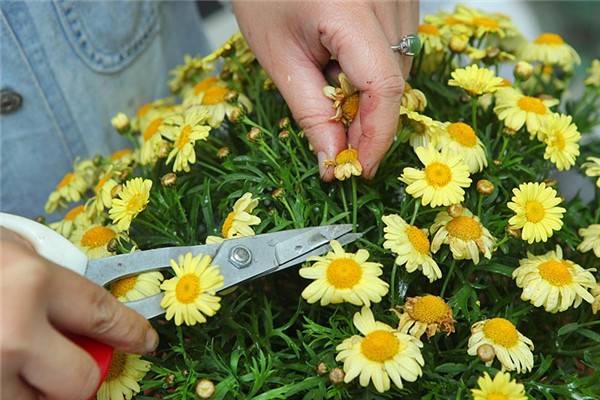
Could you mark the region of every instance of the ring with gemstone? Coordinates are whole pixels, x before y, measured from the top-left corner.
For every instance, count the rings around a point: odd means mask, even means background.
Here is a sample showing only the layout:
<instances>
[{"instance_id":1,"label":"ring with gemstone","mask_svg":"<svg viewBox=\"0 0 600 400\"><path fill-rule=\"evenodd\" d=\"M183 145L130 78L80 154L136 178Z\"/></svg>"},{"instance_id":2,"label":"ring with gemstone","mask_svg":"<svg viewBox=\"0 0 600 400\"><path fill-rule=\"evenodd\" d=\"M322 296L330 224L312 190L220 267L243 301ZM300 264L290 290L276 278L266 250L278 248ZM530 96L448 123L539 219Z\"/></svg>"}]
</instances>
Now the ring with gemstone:
<instances>
[{"instance_id":1,"label":"ring with gemstone","mask_svg":"<svg viewBox=\"0 0 600 400\"><path fill-rule=\"evenodd\" d=\"M407 56L414 56L418 54L421 49L421 41L417 35L411 34L403 37L398 45L392 45L391 48L393 51L397 51Z\"/></svg>"}]
</instances>

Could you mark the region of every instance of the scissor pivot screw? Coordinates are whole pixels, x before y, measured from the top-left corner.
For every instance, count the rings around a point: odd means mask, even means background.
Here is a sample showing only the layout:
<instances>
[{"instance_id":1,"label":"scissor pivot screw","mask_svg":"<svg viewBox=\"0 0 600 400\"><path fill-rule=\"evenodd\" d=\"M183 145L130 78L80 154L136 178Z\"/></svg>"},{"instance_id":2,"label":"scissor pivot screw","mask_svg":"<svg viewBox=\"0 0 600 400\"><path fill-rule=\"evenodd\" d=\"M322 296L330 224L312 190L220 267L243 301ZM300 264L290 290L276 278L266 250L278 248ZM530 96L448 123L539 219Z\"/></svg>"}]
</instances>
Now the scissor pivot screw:
<instances>
[{"instance_id":1,"label":"scissor pivot screw","mask_svg":"<svg viewBox=\"0 0 600 400\"><path fill-rule=\"evenodd\" d=\"M240 268L244 268L250 265L252 261L252 255L250 250L246 247L242 245L237 245L231 249L229 257L231 262L235 267Z\"/></svg>"}]
</instances>

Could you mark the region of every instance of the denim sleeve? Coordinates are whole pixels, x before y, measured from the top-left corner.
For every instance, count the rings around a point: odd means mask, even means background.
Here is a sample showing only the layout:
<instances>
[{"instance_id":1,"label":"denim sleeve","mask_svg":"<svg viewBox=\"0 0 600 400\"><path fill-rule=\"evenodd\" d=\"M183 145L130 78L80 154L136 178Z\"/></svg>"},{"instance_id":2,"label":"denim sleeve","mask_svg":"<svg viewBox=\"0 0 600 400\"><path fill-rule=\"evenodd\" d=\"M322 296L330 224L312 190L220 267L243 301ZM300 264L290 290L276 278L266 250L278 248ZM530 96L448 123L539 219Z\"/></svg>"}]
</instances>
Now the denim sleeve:
<instances>
[{"instance_id":1,"label":"denim sleeve","mask_svg":"<svg viewBox=\"0 0 600 400\"><path fill-rule=\"evenodd\" d=\"M109 120L120 111L132 116L141 105L168 95L168 71L181 62L184 54L205 54L209 51L195 3L190 1L116 1L104 2L40 1L31 2L2 0L0 4L1 58L0 88L19 94L22 100L20 108L2 114L0 120L0 210L32 218L44 214L43 208L48 196L67 172L71 171L76 158L90 158L97 154L108 155L131 144L114 132Z\"/></svg>"}]
</instances>

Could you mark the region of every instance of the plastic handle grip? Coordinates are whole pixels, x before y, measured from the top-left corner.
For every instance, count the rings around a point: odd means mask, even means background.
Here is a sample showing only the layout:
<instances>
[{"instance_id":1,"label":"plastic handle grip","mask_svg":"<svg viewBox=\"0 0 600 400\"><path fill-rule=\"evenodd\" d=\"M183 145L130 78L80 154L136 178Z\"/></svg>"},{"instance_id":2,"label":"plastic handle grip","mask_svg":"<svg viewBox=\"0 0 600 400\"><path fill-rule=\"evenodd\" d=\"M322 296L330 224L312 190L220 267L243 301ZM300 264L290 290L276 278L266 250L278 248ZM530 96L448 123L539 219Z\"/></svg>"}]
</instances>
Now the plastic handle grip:
<instances>
[{"instance_id":1,"label":"plastic handle grip","mask_svg":"<svg viewBox=\"0 0 600 400\"><path fill-rule=\"evenodd\" d=\"M69 269L83 276L87 266L88 257L67 239L51 229L30 219L10 214L0 213L0 226L14 232L29 242L39 255L59 265ZM91 355L98 365L103 381L110 366L114 350L111 346L88 337L78 335L68 332L61 332L68 338Z\"/></svg>"}]
</instances>

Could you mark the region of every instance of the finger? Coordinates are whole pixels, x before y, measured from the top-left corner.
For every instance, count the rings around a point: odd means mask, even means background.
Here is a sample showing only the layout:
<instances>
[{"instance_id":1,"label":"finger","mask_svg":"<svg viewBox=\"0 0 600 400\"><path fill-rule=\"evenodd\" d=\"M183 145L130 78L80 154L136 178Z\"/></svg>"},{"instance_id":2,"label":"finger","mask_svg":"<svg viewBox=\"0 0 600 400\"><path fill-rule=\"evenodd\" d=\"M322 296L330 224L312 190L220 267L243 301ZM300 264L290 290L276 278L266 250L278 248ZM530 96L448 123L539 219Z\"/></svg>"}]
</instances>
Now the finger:
<instances>
[{"instance_id":1,"label":"finger","mask_svg":"<svg viewBox=\"0 0 600 400\"><path fill-rule=\"evenodd\" d=\"M54 325L64 330L93 338L110 345L124 352L143 354L154 350L158 343L158 335L147 320L141 315L119 302L105 289L67 269L52 264L51 280L48 286L49 305L48 314L51 321Z\"/></svg>"},{"instance_id":2,"label":"finger","mask_svg":"<svg viewBox=\"0 0 600 400\"><path fill-rule=\"evenodd\" d=\"M322 30L321 42L339 62L343 71L360 92L359 108L360 124L353 122L349 129L349 142L351 146L358 149L359 159L363 167L363 176L371 178L378 164L391 144L396 131L400 101L404 85L404 80L397 61L375 15L362 10L344 15L344 20L334 20ZM360 26L364 33L363 35L356 35L354 30L347 27Z\"/></svg>"},{"instance_id":3,"label":"finger","mask_svg":"<svg viewBox=\"0 0 600 400\"><path fill-rule=\"evenodd\" d=\"M37 333L37 339L33 345L37 348L30 353L21 370L22 377L29 385L36 388L48 398L53 399L88 399L94 394L100 383L101 378L99 369L92 357L82 349L56 331L51 325L47 324L45 328Z\"/></svg>"},{"instance_id":4,"label":"finger","mask_svg":"<svg viewBox=\"0 0 600 400\"><path fill-rule=\"evenodd\" d=\"M29 385L20 377L16 375L5 375L3 371L1 379L2 385L0 385L0 399L36 400L39 398L37 391ZM2 370L5 367L4 362L2 362Z\"/></svg>"}]
</instances>

